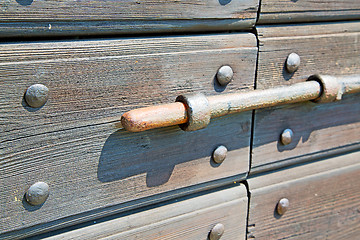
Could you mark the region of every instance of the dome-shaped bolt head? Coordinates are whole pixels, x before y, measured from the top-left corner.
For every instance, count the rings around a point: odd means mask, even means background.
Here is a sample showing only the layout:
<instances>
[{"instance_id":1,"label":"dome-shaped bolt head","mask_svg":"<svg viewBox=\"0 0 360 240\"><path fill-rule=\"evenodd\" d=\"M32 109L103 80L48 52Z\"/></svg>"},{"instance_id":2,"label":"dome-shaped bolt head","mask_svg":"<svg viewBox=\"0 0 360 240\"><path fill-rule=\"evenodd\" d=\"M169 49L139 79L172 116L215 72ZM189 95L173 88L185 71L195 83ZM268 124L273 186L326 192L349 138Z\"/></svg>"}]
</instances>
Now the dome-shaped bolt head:
<instances>
[{"instance_id":1,"label":"dome-shaped bolt head","mask_svg":"<svg viewBox=\"0 0 360 240\"><path fill-rule=\"evenodd\" d=\"M280 215L286 214L284 213L288 210L289 206L289 200L287 198L284 198L280 199L277 205L277 213Z\"/></svg>"},{"instance_id":2,"label":"dome-shaped bolt head","mask_svg":"<svg viewBox=\"0 0 360 240\"><path fill-rule=\"evenodd\" d=\"M294 133L293 132L291 129L286 129L282 132L281 137L281 142L283 145L287 145L291 143L292 142Z\"/></svg>"},{"instance_id":3,"label":"dome-shaped bolt head","mask_svg":"<svg viewBox=\"0 0 360 240\"><path fill-rule=\"evenodd\" d=\"M216 76L218 83L222 86L224 86L231 82L231 81L233 78L233 71L231 67L226 65L227 66L222 66L218 71Z\"/></svg>"},{"instance_id":4,"label":"dome-shaped bolt head","mask_svg":"<svg viewBox=\"0 0 360 240\"><path fill-rule=\"evenodd\" d=\"M299 55L295 53L292 53L288 55L286 62L286 68L289 73L293 73L299 68L300 64L300 57Z\"/></svg>"},{"instance_id":5,"label":"dome-shaped bolt head","mask_svg":"<svg viewBox=\"0 0 360 240\"><path fill-rule=\"evenodd\" d=\"M43 204L45 202L49 195L49 185L43 182L37 182L31 186L28 190L25 195L27 201L30 205L34 205L34 206Z\"/></svg>"},{"instance_id":6,"label":"dome-shaped bolt head","mask_svg":"<svg viewBox=\"0 0 360 240\"><path fill-rule=\"evenodd\" d=\"M47 102L48 98L48 89L45 85L39 84L33 84L35 85L31 85L27 90L25 94L25 99L27 103L30 107L37 108L41 107Z\"/></svg>"},{"instance_id":7,"label":"dome-shaped bolt head","mask_svg":"<svg viewBox=\"0 0 360 240\"><path fill-rule=\"evenodd\" d=\"M214 162L219 164L223 162L225 159L227 155L228 150L227 149L225 146L221 145L222 146L218 146L214 151L213 154L213 158Z\"/></svg>"},{"instance_id":8,"label":"dome-shaped bolt head","mask_svg":"<svg viewBox=\"0 0 360 240\"><path fill-rule=\"evenodd\" d=\"M209 235L209 239L212 240L219 240L223 234L224 232L224 225L220 223L219 223L215 225L211 231Z\"/></svg>"}]
</instances>

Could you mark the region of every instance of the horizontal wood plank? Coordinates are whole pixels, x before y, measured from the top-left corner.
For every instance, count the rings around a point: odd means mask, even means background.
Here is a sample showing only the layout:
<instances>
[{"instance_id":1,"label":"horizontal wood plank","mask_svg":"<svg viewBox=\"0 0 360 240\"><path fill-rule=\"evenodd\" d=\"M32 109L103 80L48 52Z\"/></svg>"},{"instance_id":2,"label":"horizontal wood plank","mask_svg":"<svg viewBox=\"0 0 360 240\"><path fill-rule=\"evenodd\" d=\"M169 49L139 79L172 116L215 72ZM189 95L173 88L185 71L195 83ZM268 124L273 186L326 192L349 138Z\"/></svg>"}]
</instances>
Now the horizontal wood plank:
<instances>
[{"instance_id":1,"label":"horizontal wood plank","mask_svg":"<svg viewBox=\"0 0 360 240\"><path fill-rule=\"evenodd\" d=\"M252 166L252 173L273 169L283 165L293 164L300 161L305 161L358 148L360 143L358 131L360 127L360 113L359 94L344 96L343 100L337 103L319 104L311 102L272 108L256 111L255 117ZM360 51L358 40L360 36L360 22L351 23L307 24L287 26L270 26L258 28L260 45L259 50L259 65L257 77L257 88L262 89L271 88L281 85L288 85L304 81L311 75L317 73L338 76L360 74L360 59L358 58ZM292 52L297 53L301 59L300 67L294 74L290 74L283 68L287 57ZM287 128L293 129L294 137L292 143L285 146L280 143L280 136L282 131Z\"/></svg>"},{"instance_id":2,"label":"horizontal wood plank","mask_svg":"<svg viewBox=\"0 0 360 240\"><path fill-rule=\"evenodd\" d=\"M249 185L251 196L249 211L248 239L355 239L359 236L360 230L360 206L359 202L360 194L360 181L358 176L360 175L359 152L352 153L321 161L264 174L249 179ZM276 208L278 201L283 198L288 198L290 205L288 209L282 217L276 212Z\"/></svg>"},{"instance_id":3,"label":"horizontal wood plank","mask_svg":"<svg viewBox=\"0 0 360 240\"><path fill-rule=\"evenodd\" d=\"M251 173L261 172L277 168L281 166L289 165L304 161L314 160L322 157L360 148L360 138L359 134L360 122L360 104L358 100L360 98L360 94L354 94L356 95L346 96L340 102L324 104L308 103L297 104L257 111L255 115L255 126L253 152L252 157ZM287 145L283 145L280 140L280 136L284 130L290 128L294 133L291 144Z\"/></svg>"},{"instance_id":4,"label":"horizontal wood plank","mask_svg":"<svg viewBox=\"0 0 360 240\"><path fill-rule=\"evenodd\" d=\"M85 227L70 231L64 233L43 238L48 240L65 239L142 239L206 239L213 226L219 223L223 224L226 229L222 238L227 239L245 239L246 235L247 201L247 191L243 184L232 188L211 193L195 197L188 197L184 200L180 199L159 207L142 210L107 221L98 223Z\"/></svg>"},{"instance_id":5,"label":"horizontal wood plank","mask_svg":"<svg viewBox=\"0 0 360 240\"><path fill-rule=\"evenodd\" d=\"M320 1L306 0L261 0L261 10L259 20L259 24L270 23L278 23L301 22L323 21L338 20L347 20L360 19L360 2L357 0L324 0Z\"/></svg>"},{"instance_id":6,"label":"horizontal wood plank","mask_svg":"<svg viewBox=\"0 0 360 240\"><path fill-rule=\"evenodd\" d=\"M0 199L3 208L8 210L1 212L0 232L9 237L25 236L107 215L181 195L229 183L244 178L249 167L249 153L251 113L239 114L212 122L208 128L195 132L184 132L177 127L168 128L140 133L129 133L121 129L119 121L122 113L134 108L175 101L176 95L197 92L210 95L253 89L257 49L255 37L251 34L233 34L183 37L130 39L8 44L0 45L0 69L1 87L5 90L1 93L1 168L0 181L5 182ZM42 207L30 207L23 199L26 189L36 181L48 182L51 195ZM45 84L49 89L49 100L41 109L34 109L27 106L23 99L26 88L35 83ZM236 79L225 88L218 87L214 80L217 69L225 64L232 65ZM212 152L220 143L230 149L227 158L221 165L213 164L211 157Z\"/></svg>"},{"instance_id":7,"label":"horizontal wood plank","mask_svg":"<svg viewBox=\"0 0 360 240\"><path fill-rule=\"evenodd\" d=\"M280 25L264 26L257 28L259 39L259 63L257 81L257 88L263 89L270 88L281 85L287 85L304 81L311 75L318 73L326 75L334 75L338 76L356 74L360 74L360 60L358 57L360 53L360 48L358 42L360 35L360 21L353 22L306 24ZM297 71L291 74L285 70L285 63L288 55L294 52L300 56L301 62Z\"/></svg>"},{"instance_id":8,"label":"horizontal wood plank","mask_svg":"<svg viewBox=\"0 0 360 240\"><path fill-rule=\"evenodd\" d=\"M58 1L54 0L44 1L22 0L15 1L5 0L0 3L0 27L1 37L55 35L75 35L133 33L196 31L232 30L249 29L254 26L256 20L258 5L258 0L199 0L171 1L129 0L125 1L115 0L72 1L68 0Z\"/></svg>"}]
</instances>

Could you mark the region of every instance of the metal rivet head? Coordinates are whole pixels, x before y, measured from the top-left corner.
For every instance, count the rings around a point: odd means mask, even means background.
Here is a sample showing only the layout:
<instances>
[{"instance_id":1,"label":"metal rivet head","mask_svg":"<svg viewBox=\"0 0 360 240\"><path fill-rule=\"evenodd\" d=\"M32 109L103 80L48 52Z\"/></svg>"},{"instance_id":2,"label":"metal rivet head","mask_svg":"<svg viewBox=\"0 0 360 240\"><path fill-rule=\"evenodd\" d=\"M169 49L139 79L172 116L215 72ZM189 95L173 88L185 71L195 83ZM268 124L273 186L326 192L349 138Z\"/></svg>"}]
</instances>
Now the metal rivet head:
<instances>
[{"instance_id":1,"label":"metal rivet head","mask_svg":"<svg viewBox=\"0 0 360 240\"><path fill-rule=\"evenodd\" d=\"M295 53L292 53L288 55L286 62L286 68L289 73L293 73L294 72L299 68L300 64L300 57L299 55Z\"/></svg>"},{"instance_id":2,"label":"metal rivet head","mask_svg":"<svg viewBox=\"0 0 360 240\"><path fill-rule=\"evenodd\" d=\"M218 163L222 163L225 159L227 155L228 150L227 149L225 146L222 145L218 147L214 150L213 154L213 158L214 162Z\"/></svg>"},{"instance_id":3,"label":"metal rivet head","mask_svg":"<svg viewBox=\"0 0 360 240\"><path fill-rule=\"evenodd\" d=\"M281 142L283 145L287 145L291 143L293 138L293 134L294 135L292 130L290 129L286 129L282 132L281 137Z\"/></svg>"},{"instance_id":4,"label":"metal rivet head","mask_svg":"<svg viewBox=\"0 0 360 240\"><path fill-rule=\"evenodd\" d=\"M25 195L27 202L32 205L40 205L44 203L49 195L49 185L43 182L37 182L31 186L28 190Z\"/></svg>"},{"instance_id":5,"label":"metal rivet head","mask_svg":"<svg viewBox=\"0 0 360 240\"><path fill-rule=\"evenodd\" d=\"M41 107L42 106L47 102L48 98L48 88L45 86L41 84L33 84L35 85L31 85L27 90L25 94L25 99L27 103L30 107L37 108Z\"/></svg>"},{"instance_id":6,"label":"metal rivet head","mask_svg":"<svg viewBox=\"0 0 360 240\"><path fill-rule=\"evenodd\" d=\"M218 71L216 76L217 78L218 83L223 86L226 85L232 80L233 76L233 71L231 67L229 66L222 66Z\"/></svg>"},{"instance_id":7,"label":"metal rivet head","mask_svg":"<svg viewBox=\"0 0 360 240\"><path fill-rule=\"evenodd\" d=\"M224 232L224 225L220 223L219 223L215 225L211 231L209 237L210 240L216 240L220 239Z\"/></svg>"},{"instance_id":8,"label":"metal rivet head","mask_svg":"<svg viewBox=\"0 0 360 240\"><path fill-rule=\"evenodd\" d=\"M282 215L288 210L289 206L289 200L287 198L283 198L280 200L279 201L277 205L277 213L280 215Z\"/></svg>"}]
</instances>

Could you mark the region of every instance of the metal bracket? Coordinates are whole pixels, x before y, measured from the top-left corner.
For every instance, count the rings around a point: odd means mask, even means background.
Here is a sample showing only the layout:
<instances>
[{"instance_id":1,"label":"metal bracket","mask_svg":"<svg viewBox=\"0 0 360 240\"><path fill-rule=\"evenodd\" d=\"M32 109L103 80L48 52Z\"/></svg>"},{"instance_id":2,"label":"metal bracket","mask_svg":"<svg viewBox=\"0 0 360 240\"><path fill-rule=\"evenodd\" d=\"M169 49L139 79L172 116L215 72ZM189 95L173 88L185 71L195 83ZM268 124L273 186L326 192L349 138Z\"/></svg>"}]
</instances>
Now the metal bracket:
<instances>
[{"instance_id":1,"label":"metal bracket","mask_svg":"<svg viewBox=\"0 0 360 240\"><path fill-rule=\"evenodd\" d=\"M191 95L181 95L176 98L176 102L182 102L186 107L187 113L189 117L187 122L184 124L179 125L181 129L185 130L186 131L193 131L201 129L207 127L207 126L210 122L211 116L211 109L210 109L208 100L205 96L205 95L198 93L199 94Z\"/></svg>"},{"instance_id":2,"label":"metal bracket","mask_svg":"<svg viewBox=\"0 0 360 240\"><path fill-rule=\"evenodd\" d=\"M313 100L315 102L320 103L324 103L337 101L341 100L344 90L342 86L335 76L321 75L317 74L309 77L307 81L318 81L321 86L321 93L319 97Z\"/></svg>"}]
</instances>

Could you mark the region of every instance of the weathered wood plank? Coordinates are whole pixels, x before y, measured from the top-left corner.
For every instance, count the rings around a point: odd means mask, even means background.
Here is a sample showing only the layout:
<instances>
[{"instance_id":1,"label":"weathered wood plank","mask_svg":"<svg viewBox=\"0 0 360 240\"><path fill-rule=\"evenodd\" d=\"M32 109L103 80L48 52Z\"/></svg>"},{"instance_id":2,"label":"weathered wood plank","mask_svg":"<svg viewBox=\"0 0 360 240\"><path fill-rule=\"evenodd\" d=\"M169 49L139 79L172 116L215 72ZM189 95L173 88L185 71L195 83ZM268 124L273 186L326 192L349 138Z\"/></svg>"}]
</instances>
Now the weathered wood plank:
<instances>
[{"instance_id":1,"label":"weathered wood plank","mask_svg":"<svg viewBox=\"0 0 360 240\"><path fill-rule=\"evenodd\" d=\"M360 148L360 138L359 134L360 124L360 105L359 100L360 94L344 97L342 101L336 103L322 104L317 104L312 102L267 109L260 111L256 111L255 118L255 125L253 155L251 169L252 173L263 171L303 161L308 161L312 159ZM289 127L294 133L292 142L288 145L283 145L280 140L281 133Z\"/></svg>"},{"instance_id":2,"label":"weathered wood plank","mask_svg":"<svg viewBox=\"0 0 360 240\"><path fill-rule=\"evenodd\" d=\"M110 0L82 1L73 1L69 0L59 1L54 0L46 1L20 0L16 1L5 0L0 3L0 27L1 37L12 36L69 35L107 34L122 33L166 32L224 30L249 29L254 26L257 16L258 0L201 0L171 1L165 0L161 1L139 0L116 1Z\"/></svg>"},{"instance_id":3,"label":"weathered wood plank","mask_svg":"<svg viewBox=\"0 0 360 240\"><path fill-rule=\"evenodd\" d=\"M263 26L257 28L259 39L259 64L257 82L257 88L261 89L290 84L303 81L313 74L318 73L338 76L356 74L360 74L360 58L359 60L360 48L358 41L360 34L360 21L352 22L312 24L303 24L283 25ZM299 69L293 74L288 73L284 68L287 57L292 52L297 53L301 59L301 63Z\"/></svg>"},{"instance_id":4,"label":"weathered wood plank","mask_svg":"<svg viewBox=\"0 0 360 240\"><path fill-rule=\"evenodd\" d=\"M252 173L263 171L277 167L349 150L359 148L360 138L358 131L360 127L360 113L359 94L346 96L338 103L316 104L311 102L256 111L254 130L254 145L252 159ZM338 76L356 74L360 74L360 61L359 57L360 51L358 40L360 36L360 22L347 23L311 24L287 26L262 27L258 28L260 45L259 50L259 61L257 79L257 88L261 89L270 88L281 85L286 85L304 81L312 74L318 73ZM292 52L296 52L301 58L300 68L293 74L289 74L284 68L286 57ZM282 131L287 128L291 128L294 133L293 143L285 146L279 142Z\"/></svg>"},{"instance_id":5,"label":"weathered wood plank","mask_svg":"<svg viewBox=\"0 0 360 240\"><path fill-rule=\"evenodd\" d=\"M360 166L359 162L360 156L360 152L352 153L321 161L290 168L261 175L248 179L251 196L249 211L249 232L248 239L357 239L360 232L360 206L359 202L360 194ZM290 203L289 209L281 216L276 213L276 205L281 198L288 198Z\"/></svg>"},{"instance_id":6,"label":"weathered wood plank","mask_svg":"<svg viewBox=\"0 0 360 240\"><path fill-rule=\"evenodd\" d=\"M247 191L243 184L232 188L194 197L190 196L185 199L179 199L168 204L139 211L104 222L98 223L85 227L44 238L40 236L40 239L101 239L183 239L206 239L212 227L219 223L223 224L226 229L222 238L227 239L245 239L246 235L247 202Z\"/></svg>"},{"instance_id":7,"label":"weathered wood plank","mask_svg":"<svg viewBox=\"0 0 360 240\"><path fill-rule=\"evenodd\" d=\"M259 20L259 24L268 23L278 23L301 22L321 21L340 20L351 20L360 18L360 2L357 0L324 0L320 1L306 0L261 0L261 10Z\"/></svg>"},{"instance_id":8,"label":"weathered wood plank","mask_svg":"<svg viewBox=\"0 0 360 240\"><path fill-rule=\"evenodd\" d=\"M183 37L61 42L6 44L0 45L0 83L4 91L0 93L1 159L0 181L4 183L0 200L2 207L0 229L2 236L25 236L107 215L181 195L225 184L244 178L249 167L249 153L251 113L240 114L212 122L208 128L193 133L185 132L175 127L139 133L128 133L118 127L121 114L133 108L174 101L177 95L185 93L202 92L208 95L253 89L257 49L255 37L251 34L233 34ZM23 100L24 90L33 83L42 83L49 87L50 97L45 106L39 109L29 108ZM27 188L36 181L46 181L50 187L50 196L42 207L32 207L22 200ZM214 77L218 68L225 64L232 65L236 79L224 89L214 84ZM221 144L227 146L229 150L227 158L221 165L213 164L210 156L215 147Z\"/></svg>"}]
</instances>

